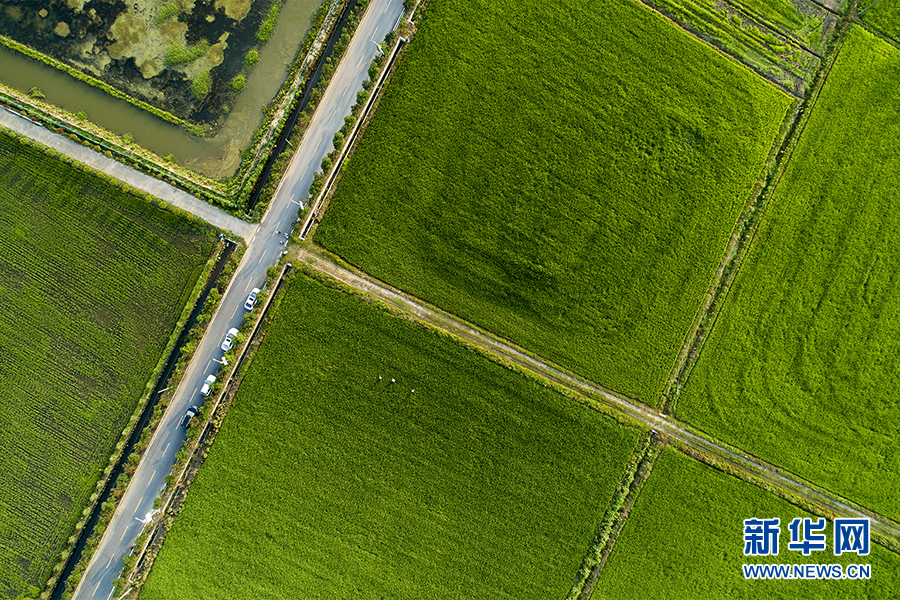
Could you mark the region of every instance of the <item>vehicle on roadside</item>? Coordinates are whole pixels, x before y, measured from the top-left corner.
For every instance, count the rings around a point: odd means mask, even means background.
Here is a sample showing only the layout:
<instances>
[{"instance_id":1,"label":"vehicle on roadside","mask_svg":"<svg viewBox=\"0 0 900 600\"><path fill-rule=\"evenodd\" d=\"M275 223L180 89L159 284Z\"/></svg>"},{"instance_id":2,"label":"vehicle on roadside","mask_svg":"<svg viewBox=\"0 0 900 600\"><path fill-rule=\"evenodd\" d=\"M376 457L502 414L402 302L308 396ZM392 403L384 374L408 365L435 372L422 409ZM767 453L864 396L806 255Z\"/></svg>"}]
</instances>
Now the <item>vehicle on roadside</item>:
<instances>
[{"instance_id":1,"label":"vehicle on roadside","mask_svg":"<svg viewBox=\"0 0 900 600\"><path fill-rule=\"evenodd\" d=\"M251 310L254 308L257 298L258 293L261 291L260 288L254 288L249 295L246 301L244 306L247 311Z\"/></svg>"},{"instance_id":2,"label":"vehicle on roadside","mask_svg":"<svg viewBox=\"0 0 900 600\"><path fill-rule=\"evenodd\" d=\"M216 380L216 375L209 375L206 379L202 387L201 388L200 393L205 397L210 395L211 391L211 387Z\"/></svg>"},{"instance_id":3,"label":"vehicle on roadside","mask_svg":"<svg viewBox=\"0 0 900 600\"><path fill-rule=\"evenodd\" d=\"M228 330L228 331L221 346L222 350L228 352L233 346L233 342L234 338L239 332L237 328L232 328Z\"/></svg>"},{"instance_id":4,"label":"vehicle on roadside","mask_svg":"<svg viewBox=\"0 0 900 600\"><path fill-rule=\"evenodd\" d=\"M191 420L198 414L199 410L198 406L192 405L186 412L182 419L180 424L182 428L187 429L189 426Z\"/></svg>"}]
</instances>

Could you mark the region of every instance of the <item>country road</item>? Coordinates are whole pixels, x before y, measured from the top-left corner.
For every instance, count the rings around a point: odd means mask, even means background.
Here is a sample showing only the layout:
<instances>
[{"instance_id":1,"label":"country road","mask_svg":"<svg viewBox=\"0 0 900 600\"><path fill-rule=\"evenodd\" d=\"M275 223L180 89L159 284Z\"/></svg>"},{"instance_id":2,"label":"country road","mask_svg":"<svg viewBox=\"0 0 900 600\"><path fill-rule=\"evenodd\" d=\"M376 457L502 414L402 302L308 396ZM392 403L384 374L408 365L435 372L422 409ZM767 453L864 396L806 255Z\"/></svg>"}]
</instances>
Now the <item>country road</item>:
<instances>
[{"instance_id":1,"label":"country road","mask_svg":"<svg viewBox=\"0 0 900 600\"><path fill-rule=\"evenodd\" d=\"M187 408L204 400L198 391L207 375L216 373L221 366L219 362L224 354L220 347L227 330L242 324L245 313L244 303L252 288L264 286L268 267L276 264L285 248L285 231L290 232L298 216L299 200L307 196L313 177L323 158L332 148L332 137L343 125L367 76L368 67L379 50L373 41L381 41L394 26L403 10L403 0L372 0L306 131L277 192L259 226L248 224L235 218L236 223L230 223L248 242L248 247L218 308L144 456L73 597L77 600L108 600L113 590L113 581L120 576L124 558L141 532L157 495L165 486L164 482L186 437L185 430L178 425ZM181 207L205 219L207 214L222 218L203 203L196 214L190 205ZM44 137L57 135L35 126Z\"/></svg>"},{"instance_id":2,"label":"country road","mask_svg":"<svg viewBox=\"0 0 900 600\"><path fill-rule=\"evenodd\" d=\"M872 531L900 546L900 525L873 512L862 512L836 496L823 493L801 479L780 471L749 456L733 450L647 405L618 395L592 382L570 374L551 364L527 354L510 343L486 333L470 324L372 278L349 270L336 264L325 256L303 248L291 248L289 254L293 260L307 264L311 268L352 288L377 299L417 321L427 323L499 358L612 408L625 418L651 428L684 444L701 455L712 458L794 497L801 497L817 507L820 512L848 518L870 518Z\"/></svg>"}]
</instances>

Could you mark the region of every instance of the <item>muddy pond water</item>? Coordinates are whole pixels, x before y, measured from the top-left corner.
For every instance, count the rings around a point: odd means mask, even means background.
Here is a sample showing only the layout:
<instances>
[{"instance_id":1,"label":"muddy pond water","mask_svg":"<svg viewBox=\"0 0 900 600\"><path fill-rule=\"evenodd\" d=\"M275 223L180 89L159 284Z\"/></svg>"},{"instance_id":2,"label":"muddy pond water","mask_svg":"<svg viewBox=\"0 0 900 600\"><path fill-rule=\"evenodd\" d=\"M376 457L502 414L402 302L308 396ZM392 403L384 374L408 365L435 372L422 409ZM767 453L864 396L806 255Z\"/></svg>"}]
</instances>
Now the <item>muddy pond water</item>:
<instances>
[{"instance_id":1,"label":"muddy pond water","mask_svg":"<svg viewBox=\"0 0 900 600\"><path fill-rule=\"evenodd\" d=\"M37 86L45 95L47 101L74 113L85 111L91 121L119 135L131 132L136 143L162 156L172 154L177 162L199 173L215 179L233 175L240 163L240 149L250 145L254 133L263 119L262 109L272 100L286 79L288 68L293 61L310 27L312 15L322 0L285 0L276 27L267 44L259 48L259 61L246 78L246 85L235 101L215 136L208 138L199 138L170 123L74 78L50 66L0 45L0 81L23 92Z\"/></svg>"}]
</instances>

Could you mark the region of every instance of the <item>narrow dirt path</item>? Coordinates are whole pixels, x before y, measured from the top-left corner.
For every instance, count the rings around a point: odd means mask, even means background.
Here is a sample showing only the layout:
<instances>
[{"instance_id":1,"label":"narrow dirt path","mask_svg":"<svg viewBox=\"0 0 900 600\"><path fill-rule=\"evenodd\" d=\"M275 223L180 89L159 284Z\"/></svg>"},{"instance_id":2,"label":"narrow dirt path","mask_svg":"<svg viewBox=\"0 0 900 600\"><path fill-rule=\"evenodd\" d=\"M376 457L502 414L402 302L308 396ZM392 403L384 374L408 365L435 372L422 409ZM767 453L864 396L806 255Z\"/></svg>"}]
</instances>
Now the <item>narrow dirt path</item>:
<instances>
[{"instance_id":1,"label":"narrow dirt path","mask_svg":"<svg viewBox=\"0 0 900 600\"><path fill-rule=\"evenodd\" d=\"M509 342L496 337L459 318L444 312L366 275L354 272L337 264L317 247L290 249L291 257L309 268L367 296L382 302L407 317L430 325L459 339L505 363L516 366L584 397L587 404L650 428L664 435L679 449L702 461L727 471L777 494L816 513L829 517L870 518L873 534L889 545L900 548L900 524L865 508L856 506L791 474L734 449L638 401L618 395L595 383L566 372L562 368L530 355Z\"/></svg>"}]
</instances>

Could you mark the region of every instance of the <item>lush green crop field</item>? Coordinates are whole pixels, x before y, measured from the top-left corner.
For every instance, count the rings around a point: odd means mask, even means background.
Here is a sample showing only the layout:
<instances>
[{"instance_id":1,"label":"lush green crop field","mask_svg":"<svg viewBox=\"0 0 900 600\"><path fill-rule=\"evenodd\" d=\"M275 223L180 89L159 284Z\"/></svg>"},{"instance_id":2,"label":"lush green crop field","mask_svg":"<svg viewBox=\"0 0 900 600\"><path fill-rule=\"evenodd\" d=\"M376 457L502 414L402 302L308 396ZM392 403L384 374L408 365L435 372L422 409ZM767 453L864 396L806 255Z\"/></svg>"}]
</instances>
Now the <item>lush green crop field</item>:
<instances>
[{"instance_id":1,"label":"lush green crop field","mask_svg":"<svg viewBox=\"0 0 900 600\"><path fill-rule=\"evenodd\" d=\"M218 436L159 555L140 597L146 600L318 598L541 599L565 597L638 434L444 338L298 275L291 285Z\"/></svg>"},{"instance_id":2,"label":"lush green crop field","mask_svg":"<svg viewBox=\"0 0 900 600\"><path fill-rule=\"evenodd\" d=\"M0 133L0 307L0 493L0 597L15 596L48 577L120 435L141 396L188 297L213 248L213 233L36 151Z\"/></svg>"},{"instance_id":3,"label":"lush green crop field","mask_svg":"<svg viewBox=\"0 0 900 600\"><path fill-rule=\"evenodd\" d=\"M654 12L626 0L500 2L445 0L431 3L422 26L347 171L315 238L362 269L623 393L650 401L661 387L719 261L736 218L747 198L790 100L751 73L673 27Z\"/></svg>"},{"instance_id":4,"label":"lush green crop field","mask_svg":"<svg viewBox=\"0 0 900 600\"><path fill-rule=\"evenodd\" d=\"M895 519L900 518L897 475L900 470L900 404L896 401L900 380L900 258L900 156L896 151L900 127L895 108L900 100L900 51L858 27L851 30L818 100L753 245L675 411L679 417L750 452Z\"/></svg>"},{"instance_id":5,"label":"lush green crop field","mask_svg":"<svg viewBox=\"0 0 900 600\"><path fill-rule=\"evenodd\" d=\"M900 42L900 1L896 0L882 0L876 4L873 4L873 0L862 0L859 4L859 10L863 10L869 7L862 15L863 20L899 42Z\"/></svg>"},{"instance_id":6,"label":"lush green crop field","mask_svg":"<svg viewBox=\"0 0 900 600\"><path fill-rule=\"evenodd\" d=\"M644 487L599 579L593 595L594 600L623 600L703 598L737 600L775 599L836 600L886 600L900 596L900 557L873 543L869 557L852 554L833 555L833 523L826 523L826 551L812 551L809 557L789 549L790 535L788 524L796 517L813 517L800 509L761 489L699 463L672 449L667 449L659 458L652 474ZM744 580L743 564L841 564L843 568L850 564L871 565L871 580ZM781 518L778 555L765 557L744 556L743 519Z\"/></svg>"}]
</instances>

